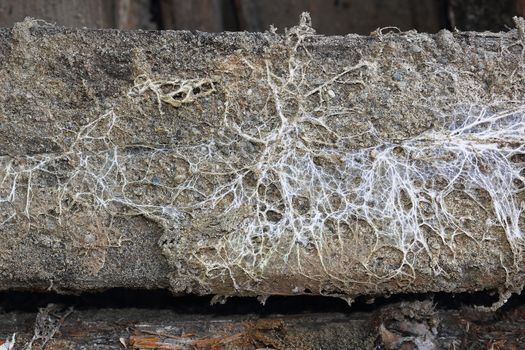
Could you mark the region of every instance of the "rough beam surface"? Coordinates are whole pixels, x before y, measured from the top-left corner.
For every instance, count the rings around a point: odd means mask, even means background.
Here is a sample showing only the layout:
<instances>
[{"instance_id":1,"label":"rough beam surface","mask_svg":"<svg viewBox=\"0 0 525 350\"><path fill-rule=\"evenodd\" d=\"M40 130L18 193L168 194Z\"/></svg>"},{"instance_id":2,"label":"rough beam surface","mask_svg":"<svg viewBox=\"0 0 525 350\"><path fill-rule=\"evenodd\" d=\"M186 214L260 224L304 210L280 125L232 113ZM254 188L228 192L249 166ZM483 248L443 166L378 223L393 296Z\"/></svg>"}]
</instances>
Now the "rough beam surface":
<instances>
[{"instance_id":1,"label":"rough beam surface","mask_svg":"<svg viewBox=\"0 0 525 350\"><path fill-rule=\"evenodd\" d=\"M371 36L317 37L305 14L299 25L284 32L207 34L203 33L65 29L30 20L0 31L0 267L1 289L50 289L66 292L116 287L169 288L176 293L216 294L219 299L232 295L270 295L317 294L348 297L406 292L498 290L504 297L523 286L525 127L525 30L519 18L516 29L504 34L441 32L435 35L375 31Z\"/></svg>"},{"instance_id":2,"label":"rough beam surface","mask_svg":"<svg viewBox=\"0 0 525 350\"><path fill-rule=\"evenodd\" d=\"M387 305L372 313L335 313L295 314L274 316L246 315L208 315L182 314L170 310L124 309L77 310L65 309L53 305L40 309L39 314L15 312L4 313L0 321L0 335L11 344L15 333L14 349L27 349L30 343L36 350L45 345L46 350L79 349L120 349L213 350L240 349L244 350L267 349L294 349L303 350L326 349L454 349L518 349L525 339L523 332L525 321L523 306L500 311L494 314L467 309L459 311L435 309L431 302L415 302Z\"/></svg>"}]
</instances>

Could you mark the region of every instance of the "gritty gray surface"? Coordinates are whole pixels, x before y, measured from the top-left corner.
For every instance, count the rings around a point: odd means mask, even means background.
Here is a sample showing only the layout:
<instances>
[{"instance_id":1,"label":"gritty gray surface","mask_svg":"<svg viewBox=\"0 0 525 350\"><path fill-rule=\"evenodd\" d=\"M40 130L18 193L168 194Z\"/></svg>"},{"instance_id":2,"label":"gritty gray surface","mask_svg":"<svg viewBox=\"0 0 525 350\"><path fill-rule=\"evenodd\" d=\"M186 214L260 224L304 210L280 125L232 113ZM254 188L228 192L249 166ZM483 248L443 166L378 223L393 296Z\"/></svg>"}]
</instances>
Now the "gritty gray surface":
<instances>
[{"instance_id":1,"label":"gritty gray surface","mask_svg":"<svg viewBox=\"0 0 525 350\"><path fill-rule=\"evenodd\" d=\"M465 195L466 184L461 183L443 199L454 218L462 218L459 235L453 226L442 228L446 234L423 233L426 250L414 243L399 244L397 233L388 232L388 223L348 218L312 231L308 228L292 234L287 225L273 242L266 233L255 233L246 228L258 212L248 200L233 208L232 203L245 194L230 193L221 201L208 201L208 196L232 180L223 171L249 169L265 148L241 135L271 135L280 126L275 101L282 98L285 118L300 116L303 110L326 123L326 128L304 123L294 127L308 152L333 141L336 154L353 154L362 150L381 150L384 145L408 144L422 135L445 129L466 106L483 107L492 113L520 109L524 96L523 42L515 30L507 34L452 33L443 31L434 36L414 33L335 37L316 36L303 26L285 36L275 34L162 32L64 29L31 20L0 31L0 199L0 233L0 273L2 289L51 289L68 292L119 287L142 288L170 288L177 293L209 293L221 295L319 294L349 296L435 291L514 290L523 284L522 238L510 239L504 228L488 224L495 217L490 196L482 188L476 196ZM340 171L338 159L314 157L315 166L335 174ZM278 202L271 183L256 191L269 204ZM301 220L311 223L306 201L291 204ZM262 209L269 228L281 219L277 203L275 210ZM191 85L191 94L165 98L170 91ZM520 166L523 149L518 141L513 160ZM513 204L523 205L523 191L512 193ZM248 190L254 186L249 174L241 179ZM523 214L514 220L521 233L524 229ZM276 155L286 154L291 148L284 143ZM296 77L292 75L289 64L298 68ZM279 90L272 89L267 72ZM158 83L157 95L150 84ZM347 67L357 67L339 76ZM345 184L345 176L334 181ZM240 242L251 240L248 248Z\"/></svg>"}]
</instances>

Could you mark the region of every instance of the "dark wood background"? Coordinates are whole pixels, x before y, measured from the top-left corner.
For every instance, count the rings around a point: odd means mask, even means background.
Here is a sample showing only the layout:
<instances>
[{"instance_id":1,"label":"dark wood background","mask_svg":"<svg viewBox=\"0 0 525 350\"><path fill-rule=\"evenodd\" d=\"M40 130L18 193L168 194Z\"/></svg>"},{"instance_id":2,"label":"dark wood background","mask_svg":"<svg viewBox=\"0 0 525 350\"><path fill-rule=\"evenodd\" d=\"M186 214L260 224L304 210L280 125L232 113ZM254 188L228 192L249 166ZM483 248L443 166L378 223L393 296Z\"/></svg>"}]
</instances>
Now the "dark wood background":
<instances>
[{"instance_id":1,"label":"dark wood background","mask_svg":"<svg viewBox=\"0 0 525 350\"><path fill-rule=\"evenodd\" d=\"M273 24L280 29L296 24L301 11L310 11L315 29L321 34L341 34L352 33L367 34L379 27L394 26L402 30L415 29L424 32L435 32L442 28L481 31L487 30L496 31L505 30L513 26L512 16L525 13L525 0L279 0L100 0L0 0L0 26L9 27L28 16L65 26L99 28L140 29L185 29L215 32L220 31L265 31Z\"/></svg>"}]
</instances>

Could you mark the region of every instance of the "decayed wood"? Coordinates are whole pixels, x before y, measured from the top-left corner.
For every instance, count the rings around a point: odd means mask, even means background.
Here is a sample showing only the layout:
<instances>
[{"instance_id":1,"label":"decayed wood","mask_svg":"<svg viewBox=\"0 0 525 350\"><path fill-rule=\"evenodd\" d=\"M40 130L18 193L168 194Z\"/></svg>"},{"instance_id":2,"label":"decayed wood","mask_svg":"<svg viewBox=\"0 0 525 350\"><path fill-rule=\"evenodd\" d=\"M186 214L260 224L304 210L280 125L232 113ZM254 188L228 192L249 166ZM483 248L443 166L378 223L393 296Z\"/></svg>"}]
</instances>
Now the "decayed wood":
<instances>
[{"instance_id":1,"label":"decayed wood","mask_svg":"<svg viewBox=\"0 0 525 350\"><path fill-rule=\"evenodd\" d=\"M52 306L41 310L40 314L13 312L4 314L0 321L0 334L7 339L16 333L16 349L21 349L33 339L33 348L38 348L45 339L47 349L131 349L135 350L158 349L170 350L273 349L383 349L387 350L412 349L521 349L525 338L525 309L521 306L515 306L496 313L484 313L472 309L454 310L435 310L431 302L408 302L385 306L373 312L308 314L272 316L243 315L221 316L179 314L169 310L123 309L107 309L74 311L64 318L64 307Z\"/></svg>"},{"instance_id":2,"label":"decayed wood","mask_svg":"<svg viewBox=\"0 0 525 350\"><path fill-rule=\"evenodd\" d=\"M523 150L524 100L523 25L508 34L440 33L434 36L412 32L395 34L378 31L371 36L324 37L315 35L306 17L285 36L277 34L106 31L57 28L30 20L0 31L0 223L0 289L51 289L68 292L116 287L145 288L170 288L173 292L229 295L320 294L347 297L407 292L499 290L505 298L523 285Z\"/></svg>"}]
</instances>

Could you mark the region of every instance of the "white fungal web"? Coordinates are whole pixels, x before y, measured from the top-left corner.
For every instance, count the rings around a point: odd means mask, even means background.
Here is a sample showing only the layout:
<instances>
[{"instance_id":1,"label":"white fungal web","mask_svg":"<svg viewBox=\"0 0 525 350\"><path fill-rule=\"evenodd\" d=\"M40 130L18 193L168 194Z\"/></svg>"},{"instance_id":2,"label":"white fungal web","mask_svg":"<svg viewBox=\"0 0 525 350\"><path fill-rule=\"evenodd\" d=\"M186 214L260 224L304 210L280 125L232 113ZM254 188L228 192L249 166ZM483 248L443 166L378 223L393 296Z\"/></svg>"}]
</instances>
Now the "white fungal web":
<instances>
[{"instance_id":1,"label":"white fungal web","mask_svg":"<svg viewBox=\"0 0 525 350\"><path fill-rule=\"evenodd\" d=\"M503 228L518 263L524 235L519 225L524 207L517 197L524 190L525 108L519 107L511 111L491 112L489 108L458 106L456 114L442 119L443 126L396 143L381 138L372 125L367 133L375 136L378 145L353 150L347 146L356 135L343 135L329 126L330 117L350 111L324 102L335 94L329 87L352 73L343 83L365 85L366 75L375 73L376 65L371 62L361 61L313 88L306 77L309 63L296 56L304 41L312 33L307 17L302 17L302 23L287 34L287 45L291 48L286 73L276 75L271 63L266 62L262 70L249 62L244 63L261 76L269 91L266 105L255 120L246 117L233 92L225 108L222 131L215 140L191 150L193 155L185 157L201 176L215 176L215 184L194 207L211 211L218 208L220 215L234 215L237 224L219 242L201 247L204 254L195 253L195 257L206 272L207 277L231 277L237 289L246 289L248 284L238 285L235 280L236 271L242 271L253 281L261 281L271 264L288 266L291 257L300 260L302 250L314 250L323 268L323 273L308 278L322 280L327 278L346 283L360 282L348 280L348 272L329 259L328 242L344 242L345 228L355 226L355 222L363 222L370 227L376 243L372 250L387 246L400 252L398 265L380 273L364 266L376 281L385 281L403 274L415 279L414 267L418 251L433 256L428 244L429 235L436 236L454 252L455 237L463 235L479 240L478 232L469 227L469 222L475 222L480 217L457 215L446 199L458 191L479 205L489 216L483 227L495 230ZM251 159L238 165L231 155L239 144L247 144ZM294 262L298 265L298 273L305 274L300 261ZM480 239L494 239L488 231ZM433 266L435 273L442 273L440 266ZM220 152L223 145L232 152ZM210 256L209 250L216 251L216 257ZM180 247L170 247L177 252Z\"/></svg>"},{"instance_id":2,"label":"white fungal web","mask_svg":"<svg viewBox=\"0 0 525 350\"><path fill-rule=\"evenodd\" d=\"M213 138L194 145L162 147L152 145L121 147L115 140L121 129L119 116L112 110L75 131L66 129L56 141L63 143L64 153L15 158L0 157L0 228L22 216L38 223L39 214L34 198L50 198L35 192L35 184L50 175L54 182L56 201L51 204L58 220L71 211L84 209L90 215L141 215L161 223L168 237L185 235L191 241L192 219L209 213L225 222L232 217L229 229L217 240L195 244L199 249L193 252L180 252L180 246L165 245L165 252L196 264L207 278L230 278L238 290L250 288L246 283L239 284L235 277L240 270L251 281L261 281L274 262L295 265L296 272L316 280L336 280L344 284L361 281L349 280L347 271L334 269L334 261L348 253L341 250L335 258L327 253L339 241L342 250L346 246L348 228L363 222L370 230L373 250L387 245L401 255L395 266L379 271L363 261L363 267L376 283L402 275L414 279L417 252L433 257L428 242L431 235L453 250L455 237L465 235L479 241L479 234L468 225L479 218L456 214L446 199L457 191L480 205L488 218L483 227L503 230L515 255L519 256L523 243L522 220L524 205L519 199L525 189L525 106L499 112L482 106L456 106L456 113L442 118L442 124L418 135L395 142L382 138L373 126L359 133L345 135L330 125L331 118L348 114L351 110L331 101L335 96L333 87L340 84L366 87L368 78L377 72L377 63L362 60L315 85L308 79L310 56L303 42L314 34L308 15L303 15L300 24L287 32L284 44L289 56L283 67L274 67L270 61L259 64L245 60L244 65L259 81L259 90L267 92L261 110L251 113L239 102L240 90L222 88L226 98L221 124ZM217 92L216 78L156 80L140 76L128 95L136 100L153 93L161 110L163 103L178 108ZM301 259L306 254L314 255L323 270L310 276ZM371 146L351 147L352 141L364 134L376 142ZM156 175L161 169L166 172L163 182ZM440 273L440 266L434 266L434 272ZM180 233L188 226L190 233Z\"/></svg>"}]
</instances>

